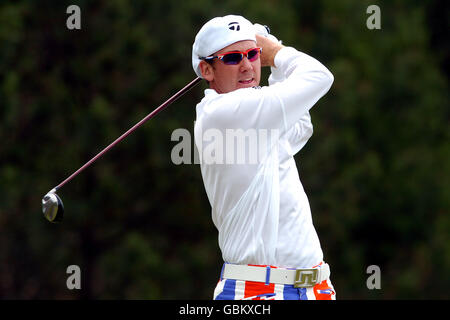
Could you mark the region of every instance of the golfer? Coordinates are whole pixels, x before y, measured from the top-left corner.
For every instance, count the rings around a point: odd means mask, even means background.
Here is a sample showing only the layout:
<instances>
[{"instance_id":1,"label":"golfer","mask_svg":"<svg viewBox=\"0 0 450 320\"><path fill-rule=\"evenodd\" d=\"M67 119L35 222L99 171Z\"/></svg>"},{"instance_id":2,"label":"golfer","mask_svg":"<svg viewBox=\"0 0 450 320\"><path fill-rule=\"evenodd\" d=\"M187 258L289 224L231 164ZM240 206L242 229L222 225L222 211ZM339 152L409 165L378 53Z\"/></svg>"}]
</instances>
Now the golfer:
<instances>
[{"instance_id":1,"label":"golfer","mask_svg":"<svg viewBox=\"0 0 450 320\"><path fill-rule=\"evenodd\" d=\"M284 46L261 25L253 24L243 17L234 15L213 18L203 26L195 37L192 53L193 68L198 76L206 80L209 85L204 97L196 107L195 142L200 158L200 168L206 192L212 208L212 219L219 232L218 240L224 262L214 294L214 299L288 299L292 300L317 299L335 299L335 292L330 280L330 266L324 262L322 249L313 224L309 203L301 182L293 156L301 150L313 133L309 110L331 87L333 76L328 69L315 59L291 47ZM261 67L272 67L267 86L260 87Z\"/></svg>"}]
</instances>

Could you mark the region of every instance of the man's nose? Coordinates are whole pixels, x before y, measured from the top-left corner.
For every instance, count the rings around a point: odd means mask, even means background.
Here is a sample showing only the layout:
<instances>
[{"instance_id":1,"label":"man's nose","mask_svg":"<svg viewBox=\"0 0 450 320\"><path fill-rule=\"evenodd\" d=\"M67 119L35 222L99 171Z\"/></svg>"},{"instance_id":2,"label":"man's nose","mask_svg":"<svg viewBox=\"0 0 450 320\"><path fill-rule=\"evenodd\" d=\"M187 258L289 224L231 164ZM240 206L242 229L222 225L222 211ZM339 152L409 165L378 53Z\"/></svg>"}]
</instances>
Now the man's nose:
<instances>
[{"instance_id":1,"label":"man's nose","mask_svg":"<svg viewBox=\"0 0 450 320\"><path fill-rule=\"evenodd\" d=\"M243 72L250 70L252 68L252 64L251 63L248 59L247 57L244 57L240 64L240 71Z\"/></svg>"}]
</instances>

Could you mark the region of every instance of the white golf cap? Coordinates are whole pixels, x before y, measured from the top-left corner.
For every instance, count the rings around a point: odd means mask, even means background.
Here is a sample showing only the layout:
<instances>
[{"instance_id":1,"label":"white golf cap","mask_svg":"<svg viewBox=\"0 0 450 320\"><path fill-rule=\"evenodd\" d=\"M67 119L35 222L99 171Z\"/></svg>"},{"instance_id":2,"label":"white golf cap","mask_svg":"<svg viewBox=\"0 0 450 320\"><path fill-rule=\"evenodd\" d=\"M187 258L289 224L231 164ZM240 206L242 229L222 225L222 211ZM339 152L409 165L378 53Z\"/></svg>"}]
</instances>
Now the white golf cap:
<instances>
[{"instance_id":1,"label":"white golf cap","mask_svg":"<svg viewBox=\"0 0 450 320\"><path fill-rule=\"evenodd\" d=\"M192 51L192 63L195 73L200 77L202 77L199 65L201 59L199 58L209 56L235 42L246 40L252 40L256 42L255 31L253 24L242 16L234 15L229 15L222 17L217 17L212 19L205 24L196 35Z\"/></svg>"}]
</instances>

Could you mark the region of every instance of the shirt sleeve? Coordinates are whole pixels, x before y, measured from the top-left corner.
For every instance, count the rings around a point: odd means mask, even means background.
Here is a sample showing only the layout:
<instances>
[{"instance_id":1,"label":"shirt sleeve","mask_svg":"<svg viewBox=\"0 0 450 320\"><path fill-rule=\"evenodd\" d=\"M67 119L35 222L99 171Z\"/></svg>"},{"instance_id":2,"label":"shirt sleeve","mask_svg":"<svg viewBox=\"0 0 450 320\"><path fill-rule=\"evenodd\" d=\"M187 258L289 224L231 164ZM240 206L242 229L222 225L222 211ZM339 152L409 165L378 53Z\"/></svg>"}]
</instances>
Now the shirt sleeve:
<instances>
[{"instance_id":1,"label":"shirt sleeve","mask_svg":"<svg viewBox=\"0 0 450 320\"><path fill-rule=\"evenodd\" d=\"M289 149L292 154L290 155L294 155L300 151L304 146L312 135L313 131L313 126L309 112L310 111L306 111L306 113L301 117L299 121L294 124L286 133L286 140L289 144ZM281 68L271 67L271 73L268 80L269 86L274 84L285 80L286 76Z\"/></svg>"}]
</instances>

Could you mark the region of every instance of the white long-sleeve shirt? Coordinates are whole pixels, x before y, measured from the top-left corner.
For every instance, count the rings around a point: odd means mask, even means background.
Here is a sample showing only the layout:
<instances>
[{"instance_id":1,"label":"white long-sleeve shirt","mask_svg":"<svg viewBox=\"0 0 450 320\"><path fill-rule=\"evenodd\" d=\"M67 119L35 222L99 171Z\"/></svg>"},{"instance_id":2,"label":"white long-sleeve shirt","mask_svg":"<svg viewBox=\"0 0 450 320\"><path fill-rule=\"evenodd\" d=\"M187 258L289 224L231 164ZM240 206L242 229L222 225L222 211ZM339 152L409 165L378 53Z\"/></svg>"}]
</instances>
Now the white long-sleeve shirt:
<instances>
[{"instance_id":1,"label":"white long-sleeve shirt","mask_svg":"<svg viewBox=\"0 0 450 320\"><path fill-rule=\"evenodd\" d=\"M333 77L329 70L315 59L290 47L285 47L275 55L275 65L269 78L269 87L240 89L224 94L218 94L215 90L205 89L205 96L196 108L197 116L194 131L196 146L199 152L202 177L212 209L212 219L219 232L219 243L224 261L230 263L268 265L297 268L314 266L324 260L319 240L313 224L308 200L301 183L293 156L306 144L313 131L309 110L331 87Z\"/></svg>"}]
</instances>

